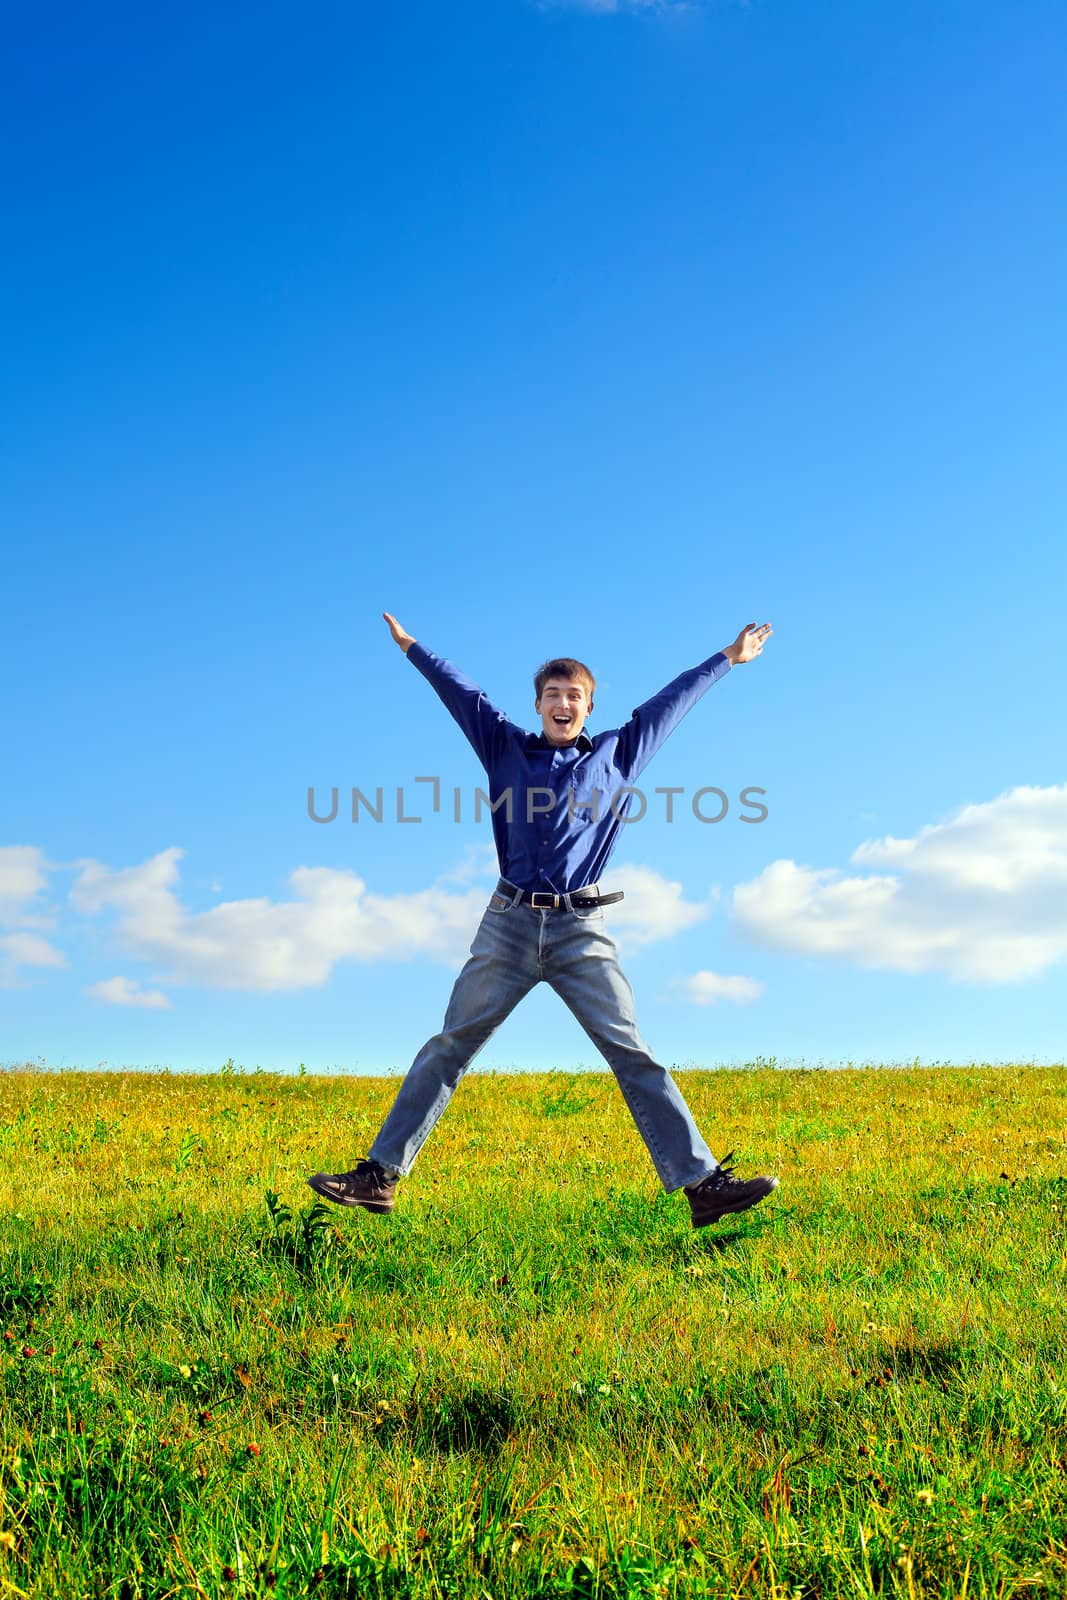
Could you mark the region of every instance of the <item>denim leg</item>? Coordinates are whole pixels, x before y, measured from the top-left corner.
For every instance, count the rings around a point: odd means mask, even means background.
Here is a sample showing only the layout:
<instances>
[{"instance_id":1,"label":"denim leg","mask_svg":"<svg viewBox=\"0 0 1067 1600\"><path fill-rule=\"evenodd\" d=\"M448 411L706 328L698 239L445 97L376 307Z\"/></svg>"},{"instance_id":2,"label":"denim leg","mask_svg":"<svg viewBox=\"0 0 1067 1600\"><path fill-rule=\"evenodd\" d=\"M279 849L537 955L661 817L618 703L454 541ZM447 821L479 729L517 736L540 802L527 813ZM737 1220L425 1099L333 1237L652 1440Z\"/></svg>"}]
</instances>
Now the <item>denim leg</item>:
<instances>
[{"instance_id":1,"label":"denim leg","mask_svg":"<svg viewBox=\"0 0 1067 1600\"><path fill-rule=\"evenodd\" d=\"M520 906L495 911L491 905L484 914L467 961L454 986L441 1031L425 1043L405 1077L393 1105L369 1152L369 1157L406 1175L475 1054L540 978L537 961L538 922L528 909Z\"/></svg>"},{"instance_id":2,"label":"denim leg","mask_svg":"<svg viewBox=\"0 0 1067 1600\"><path fill-rule=\"evenodd\" d=\"M645 1142L659 1178L668 1192L698 1181L716 1169L717 1162L697 1128L683 1096L665 1068L653 1059L637 1027L631 986L618 965L616 946L605 928L603 910L589 913L550 913L543 976L561 996L612 1069L636 1125Z\"/></svg>"}]
</instances>

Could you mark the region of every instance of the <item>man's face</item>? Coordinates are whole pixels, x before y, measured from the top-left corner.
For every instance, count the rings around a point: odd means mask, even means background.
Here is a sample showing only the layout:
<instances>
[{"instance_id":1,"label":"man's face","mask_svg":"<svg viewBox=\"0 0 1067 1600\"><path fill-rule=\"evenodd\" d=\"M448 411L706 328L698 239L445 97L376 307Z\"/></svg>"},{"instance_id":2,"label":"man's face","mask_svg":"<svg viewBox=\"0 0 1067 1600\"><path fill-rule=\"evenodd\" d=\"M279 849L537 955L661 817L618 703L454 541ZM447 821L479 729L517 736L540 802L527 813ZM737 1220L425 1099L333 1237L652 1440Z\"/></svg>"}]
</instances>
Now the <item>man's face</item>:
<instances>
[{"instance_id":1,"label":"man's face","mask_svg":"<svg viewBox=\"0 0 1067 1600\"><path fill-rule=\"evenodd\" d=\"M576 741L593 706L585 684L580 681L562 678L549 678L543 685L541 695L535 702L535 710L540 713L545 736L549 743L559 746L571 745Z\"/></svg>"}]
</instances>

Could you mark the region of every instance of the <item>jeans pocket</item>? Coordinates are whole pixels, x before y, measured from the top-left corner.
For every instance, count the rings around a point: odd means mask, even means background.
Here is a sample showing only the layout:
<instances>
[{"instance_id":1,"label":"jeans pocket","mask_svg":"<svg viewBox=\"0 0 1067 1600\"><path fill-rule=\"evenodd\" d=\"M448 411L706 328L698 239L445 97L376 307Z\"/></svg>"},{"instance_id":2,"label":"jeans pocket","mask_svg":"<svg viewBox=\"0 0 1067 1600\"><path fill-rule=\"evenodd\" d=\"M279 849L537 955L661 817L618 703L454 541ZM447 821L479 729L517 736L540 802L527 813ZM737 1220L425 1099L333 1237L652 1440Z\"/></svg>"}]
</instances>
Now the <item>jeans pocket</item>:
<instances>
[{"instance_id":1,"label":"jeans pocket","mask_svg":"<svg viewBox=\"0 0 1067 1600\"><path fill-rule=\"evenodd\" d=\"M498 894L493 894L488 902L487 911L498 914L504 914L512 909L512 901Z\"/></svg>"},{"instance_id":2,"label":"jeans pocket","mask_svg":"<svg viewBox=\"0 0 1067 1600\"><path fill-rule=\"evenodd\" d=\"M602 908L598 907L594 907L586 910L582 910L577 908L572 909L572 915L578 920L584 923L589 922L602 922L604 917L604 912Z\"/></svg>"}]
</instances>

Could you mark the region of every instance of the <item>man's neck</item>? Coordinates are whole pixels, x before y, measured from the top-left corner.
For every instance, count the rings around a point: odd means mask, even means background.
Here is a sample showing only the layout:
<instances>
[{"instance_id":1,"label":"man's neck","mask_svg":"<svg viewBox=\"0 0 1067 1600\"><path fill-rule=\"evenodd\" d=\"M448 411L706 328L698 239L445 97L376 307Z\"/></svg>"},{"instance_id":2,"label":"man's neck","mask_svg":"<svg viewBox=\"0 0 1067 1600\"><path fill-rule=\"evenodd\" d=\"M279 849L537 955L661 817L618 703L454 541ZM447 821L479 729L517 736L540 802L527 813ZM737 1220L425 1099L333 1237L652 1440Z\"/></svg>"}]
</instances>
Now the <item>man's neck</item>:
<instances>
[{"instance_id":1,"label":"man's neck","mask_svg":"<svg viewBox=\"0 0 1067 1600\"><path fill-rule=\"evenodd\" d=\"M591 746L591 738L584 729L572 739L562 742L551 741L542 729L539 733L530 735L531 738L540 742L542 747L551 750L563 750L575 748L587 741Z\"/></svg>"}]
</instances>

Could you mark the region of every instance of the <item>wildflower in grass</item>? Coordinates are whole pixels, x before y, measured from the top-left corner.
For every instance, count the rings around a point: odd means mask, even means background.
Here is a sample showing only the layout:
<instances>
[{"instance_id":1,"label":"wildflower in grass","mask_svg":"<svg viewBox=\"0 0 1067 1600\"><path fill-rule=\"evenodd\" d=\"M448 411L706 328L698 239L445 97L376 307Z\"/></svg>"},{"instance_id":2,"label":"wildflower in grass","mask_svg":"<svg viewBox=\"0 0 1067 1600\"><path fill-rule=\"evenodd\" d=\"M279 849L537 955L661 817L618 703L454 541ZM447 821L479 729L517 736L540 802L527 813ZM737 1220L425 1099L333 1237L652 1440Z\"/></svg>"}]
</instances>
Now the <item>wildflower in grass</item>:
<instances>
[{"instance_id":1,"label":"wildflower in grass","mask_svg":"<svg viewBox=\"0 0 1067 1600\"><path fill-rule=\"evenodd\" d=\"M15 1536L11 1531L5 1530L0 1532L0 1549L7 1551L13 1550L15 1546Z\"/></svg>"},{"instance_id":2,"label":"wildflower in grass","mask_svg":"<svg viewBox=\"0 0 1067 1600\"><path fill-rule=\"evenodd\" d=\"M928 1507L932 1505L934 1500L934 1492L927 1488L918 1490L916 1498L919 1503Z\"/></svg>"},{"instance_id":3,"label":"wildflower in grass","mask_svg":"<svg viewBox=\"0 0 1067 1600\"><path fill-rule=\"evenodd\" d=\"M101 1339L98 1338L93 1341L92 1348L96 1351L103 1351L104 1346Z\"/></svg>"},{"instance_id":4,"label":"wildflower in grass","mask_svg":"<svg viewBox=\"0 0 1067 1600\"><path fill-rule=\"evenodd\" d=\"M27 1358L32 1357L36 1354L36 1348L25 1345L22 1350L22 1355Z\"/></svg>"},{"instance_id":5,"label":"wildflower in grass","mask_svg":"<svg viewBox=\"0 0 1067 1600\"><path fill-rule=\"evenodd\" d=\"M229 1583L236 1582L238 1575L235 1569L229 1565L225 1565L222 1569L221 1576L223 1581Z\"/></svg>"},{"instance_id":6,"label":"wildflower in grass","mask_svg":"<svg viewBox=\"0 0 1067 1600\"><path fill-rule=\"evenodd\" d=\"M189 1379L192 1375L192 1369L187 1365L179 1365L179 1369L180 1376L184 1379Z\"/></svg>"},{"instance_id":7,"label":"wildflower in grass","mask_svg":"<svg viewBox=\"0 0 1067 1600\"><path fill-rule=\"evenodd\" d=\"M246 1454L250 1457L259 1457L261 1453L260 1448L256 1443L249 1443L246 1447Z\"/></svg>"}]
</instances>

